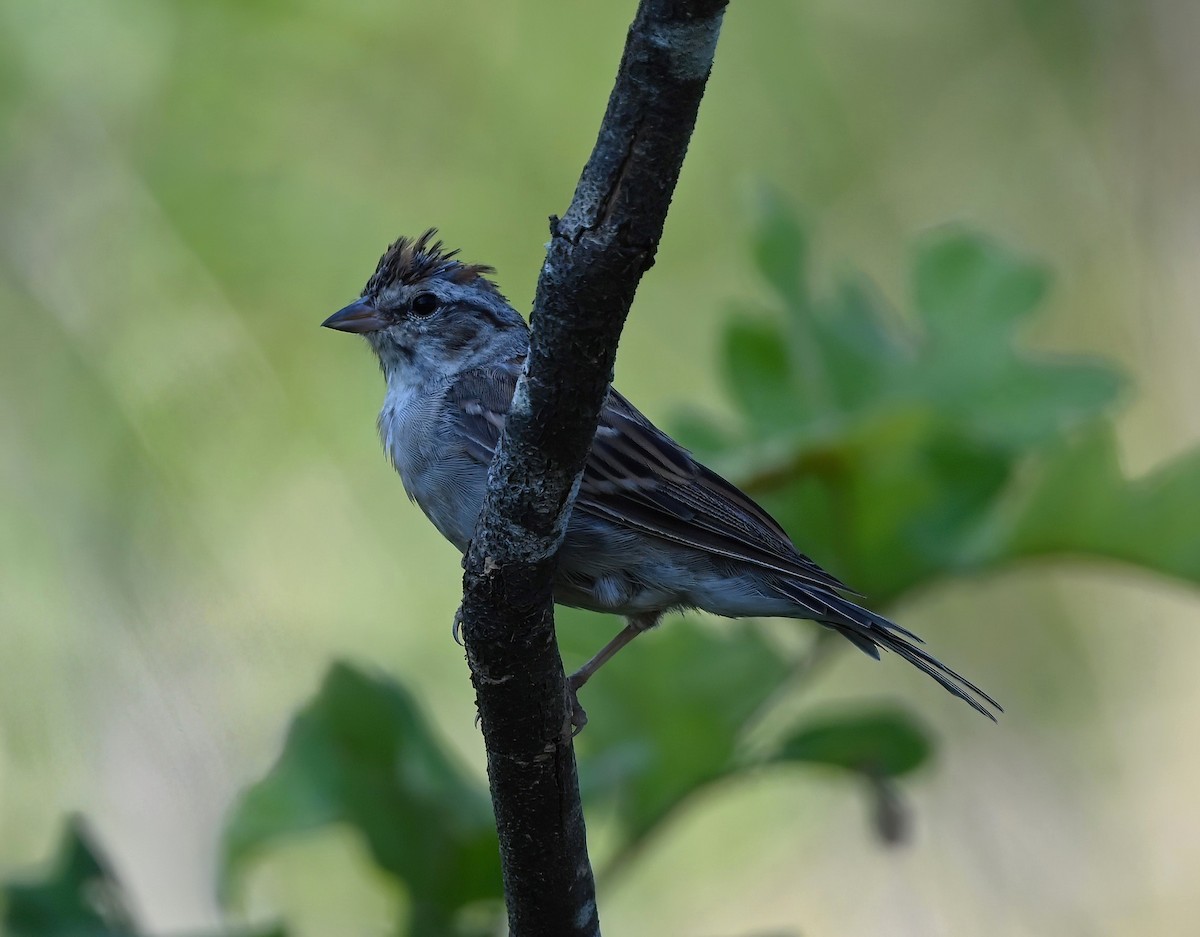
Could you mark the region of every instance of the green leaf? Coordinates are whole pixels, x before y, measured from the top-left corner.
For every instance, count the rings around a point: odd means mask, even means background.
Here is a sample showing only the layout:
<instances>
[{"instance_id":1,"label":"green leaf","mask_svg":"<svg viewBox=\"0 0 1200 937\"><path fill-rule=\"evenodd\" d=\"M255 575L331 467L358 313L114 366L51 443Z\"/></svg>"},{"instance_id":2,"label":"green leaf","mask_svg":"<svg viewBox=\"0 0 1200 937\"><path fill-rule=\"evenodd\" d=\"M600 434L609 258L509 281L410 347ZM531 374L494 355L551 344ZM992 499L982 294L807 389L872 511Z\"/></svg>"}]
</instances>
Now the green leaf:
<instances>
[{"instance_id":1,"label":"green leaf","mask_svg":"<svg viewBox=\"0 0 1200 937\"><path fill-rule=\"evenodd\" d=\"M927 762L933 754L933 743L927 732L908 715L892 708L874 711L833 715L811 720L786 738L773 758L778 762L800 762L830 766L872 777L895 778L912 772Z\"/></svg>"},{"instance_id":2,"label":"green leaf","mask_svg":"<svg viewBox=\"0 0 1200 937\"><path fill-rule=\"evenodd\" d=\"M1095 419L1117 398L1125 383L1120 374L1107 363L1059 356L1015 356L1005 365L996 369L994 377L986 382L962 383L954 405L945 405L948 414L974 437L1020 452L1060 439L1062 434Z\"/></svg>"},{"instance_id":3,"label":"green leaf","mask_svg":"<svg viewBox=\"0 0 1200 937\"><path fill-rule=\"evenodd\" d=\"M674 619L638 639L596 675L579 694L591 720L577 741L586 798L612 800L628 837L635 841L697 788L740 768L733 754L743 726L783 678L788 666L752 626L721 622L719 628L704 627L691 619ZM591 656L611 635L596 624L605 621L613 632L618 624L613 619L560 611L558 633L569 668Z\"/></svg>"},{"instance_id":4,"label":"green leaf","mask_svg":"<svg viewBox=\"0 0 1200 937\"><path fill-rule=\"evenodd\" d=\"M916 770L929 762L933 755L934 743L927 731L904 712L890 708L856 713L837 713L810 720L787 736L771 759L776 763L801 763L831 767L859 776L871 804L871 821L876 834L883 844L893 846L905 842L911 823L910 811L895 780Z\"/></svg>"},{"instance_id":5,"label":"green leaf","mask_svg":"<svg viewBox=\"0 0 1200 937\"><path fill-rule=\"evenodd\" d=\"M806 275L807 248L808 240L804 227L796 216L781 199L767 190L759 200L759 216L752 232L752 254L756 265L767 282L789 306L800 306L804 304L807 292Z\"/></svg>"},{"instance_id":6,"label":"green leaf","mask_svg":"<svg viewBox=\"0 0 1200 937\"><path fill-rule=\"evenodd\" d=\"M11 937L136 937L138 930L127 907L122 888L79 817L73 817L68 821L54 869L43 880L22 884L6 884L3 889L5 907L3 932Z\"/></svg>"},{"instance_id":7,"label":"green leaf","mask_svg":"<svg viewBox=\"0 0 1200 937\"><path fill-rule=\"evenodd\" d=\"M896 372L911 366L915 353L914 345L899 331L895 318L872 285L864 277L853 277L842 280L833 297L818 304L811 331L811 337L833 402L844 412L868 410L878 406L883 397L893 395L897 387Z\"/></svg>"},{"instance_id":8,"label":"green leaf","mask_svg":"<svg viewBox=\"0 0 1200 937\"><path fill-rule=\"evenodd\" d=\"M988 559L995 561L1048 554L1091 555L1120 560L1200 585L1200 542L1195 523L1180 522L1196 516L1200 502L1200 449L1195 449L1139 479L1128 480L1120 468L1115 437L1110 428L1100 428L1057 446L1031 467L1026 480L992 533Z\"/></svg>"},{"instance_id":9,"label":"green leaf","mask_svg":"<svg viewBox=\"0 0 1200 937\"><path fill-rule=\"evenodd\" d=\"M808 467L804 475L780 482L775 490L759 494L763 503L789 531L803 532L797 546L878 604L885 604L926 578L960 569L981 525L1011 477L1012 455L962 437L936 422L936 415L919 405L878 414L875 422L860 424L854 437L840 437L829 451L837 456L819 461L820 472Z\"/></svg>"},{"instance_id":10,"label":"green leaf","mask_svg":"<svg viewBox=\"0 0 1200 937\"><path fill-rule=\"evenodd\" d=\"M782 282L806 283L799 258L791 269L763 257L801 256L799 224L779 206L770 209L755 242L757 265L783 299L777 322L795 325L786 353L779 349L786 326L761 318L731 327L724 352L735 401L746 419L746 442L715 453L723 465L740 467L752 493L796 535L799 547L879 605L941 576L987 568L1017 556L1072 551L1122 559L1197 581L1196 539L1177 520L1198 502L1192 456L1143 482L1125 483L1110 452L1095 440L1079 452L1062 440L1106 438L1105 413L1121 394L1125 381L1110 363L1025 350L1019 346L1017 331L1045 294L1049 276L1042 266L981 236L955 228L926 237L916 255L913 282L918 315L906 328L863 278L846 278L830 300L780 291Z\"/></svg>"},{"instance_id":11,"label":"green leaf","mask_svg":"<svg viewBox=\"0 0 1200 937\"><path fill-rule=\"evenodd\" d=\"M73 816L68 818L54 866L41 880L8 882L0 886L0 904L3 908L0 933L13 937L136 937L143 933L129 909L123 888L81 817ZM269 926L262 928L223 930L219 937L287 937L282 926Z\"/></svg>"},{"instance_id":12,"label":"green leaf","mask_svg":"<svg viewBox=\"0 0 1200 937\"><path fill-rule=\"evenodd\" d=\"M499 860L489 800L484 788L450 759L408 693L391 680L362 673L344 662L333 665L315 699L293 719L281 757L268 775L242 795L226 828L223 843L222 889L228 897L232 884L253 857L280 838L334 822L344 822L361 833L376 863L403 883L410 897L412 933L455 934L455 916L467 903L501 899Z\"/></svg>"},{"instance_id":13,"label":"green leaf","mask_svg":"<svg viewBox=\"0 0 1200 937\"><path fill-rule=\"evenodd\" d=\"M794 427L803 417L803 399L797 395L792 380L792 366L788 359L787 347L778 325L763 317L735 311L726 322L723 345L723 369L726 385L737 404L761 432L768 433L779 428Z\"/></svg>"},{"instance_id":14,"label":"green leaf","mask_svg":"<svg viewBox=\"0 0 1200 937\"><path fill-rule=\"evenodd\" d=\"M1049 281L1047 272L1039 265L1018 257L989 240L968 232L952 229L937 233L920 246L915 263L915 289L916 307L931 334L940 339L962 339L954 343L956 348L968 348L971 341L989 333L1008 333L1015 321L1028 315L1044 297Z\"/></svg>"}]
</instances>

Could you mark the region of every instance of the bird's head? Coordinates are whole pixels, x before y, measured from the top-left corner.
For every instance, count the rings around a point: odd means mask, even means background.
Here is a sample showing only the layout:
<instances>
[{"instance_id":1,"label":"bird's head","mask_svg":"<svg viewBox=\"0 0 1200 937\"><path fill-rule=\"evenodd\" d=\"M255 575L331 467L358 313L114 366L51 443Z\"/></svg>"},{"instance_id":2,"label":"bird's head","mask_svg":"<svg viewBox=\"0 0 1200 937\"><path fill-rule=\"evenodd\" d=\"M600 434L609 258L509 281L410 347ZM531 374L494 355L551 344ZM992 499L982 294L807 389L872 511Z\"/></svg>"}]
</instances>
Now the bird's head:
<instances>
[{"instance_id":1,"label":"bird's head","mask_svg":"<svg viewBox=\"0 0 1200 937\"><path fill-rule=\"evenodd\" d=\"M487 277L494 269L483 265L467 264L455 259L457 251L445 251L441 242L433 240L437 230L431 228L415 240L402 237L389 246L358 300L323 321L325 327L364 335L377 354L385 374L408 380L449 375L492 361L528 336L525 322Z\"/></svg>"}]
</instances>

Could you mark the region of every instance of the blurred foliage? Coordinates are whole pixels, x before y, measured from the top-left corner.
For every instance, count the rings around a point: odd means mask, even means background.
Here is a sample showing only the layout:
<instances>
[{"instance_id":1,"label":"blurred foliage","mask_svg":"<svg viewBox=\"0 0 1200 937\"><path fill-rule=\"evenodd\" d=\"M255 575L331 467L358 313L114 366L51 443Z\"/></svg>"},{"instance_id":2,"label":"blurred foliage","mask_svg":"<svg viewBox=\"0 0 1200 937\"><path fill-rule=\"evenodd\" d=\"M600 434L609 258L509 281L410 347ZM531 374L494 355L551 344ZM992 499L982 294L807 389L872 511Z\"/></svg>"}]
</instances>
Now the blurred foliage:
<instances>
[{"instance_id":1,"label":"blurred foliage","mask_svg":"<svg viewBox=\"0 0 1200 937\"><path fill-rule=\"evenodd\" d=\"M908 718L892 710L848 715L840 714L804 726L785 740L776 757L781 760L825 765L871 776L899 777L916 769L930 757L931 745L926 733Z\"/></svg>"},{"instance_id":2,"label":"blurred foliage","mask_svg":"<svg viewBox=\"0 0 1200 937\"><path fill-rule=\"evenodd\" d=\"M3 933L11 937L137 937L144 932L136 924L120 882L95 844L82 819L76 817L68 820L55 866L37 881L7 883L0 891L0 899L3 903ZM287 937L283 928L274 928L224 932L224 937Z\"/></svg>"},{"instance_id":3,"label":"blurred foliage","mask_svg":"<svg viewBox=\"0 0 1200 937\"><path fill-rule=\"evenodd\" d=\"M893 710L877 710L865 712L837 713L823 719L813 719L785 738L775 757L777 761L826 766L837 769L863 781L873 806L874 827L879 838L886 844L899 844L905 840L910 824L907 809L894 779L911 772L926 762L932 754L932 742L925 730L903 713Z\"/></svg>"},{"instance_id":4,"label":"blurred foliage","mask_svg":"<svg viewBox=\"0 0 1200 937\"><path fill-rule=\"evenodd\" d=\"M409 934L435 937L461 933L454 919L459 909L478 901L500 898L500 868L488 792L449 758L410 695L395 682L369 676L343 664L334 664L315 700L294 718L281 757L268 776L244 794L225 830L222 878L228 892L252 855L278 838L334 822L347 823L365 838L375 862L407 887L409 899Z\"/></svg>"},{"instance_id":5,"label":"blurred foliage","mask_svg":"<svg viewBox=\"0 0 1200 937\"><path fill-rule=\"evenodd\" d=\"M1124 385L1111 363L1022 350L1017 333L1045 295L1049 279L1042 267L982 237L962 230L940 230L920 243L913 267L914 315L906 320L888 308L872 285L857 277L842 278L827 297L813 291L807 263L808 237L801 223L778 200L767 198L753 248L758 269L776 294L781 310L734 307L727 327L723 364L730 393L744 416L743 426L732 431L691 415L679 433L697 452L723 466L792 530L802 530L822 561L877 602L887 603L941 575L983 571L1013 560L1051 553L1074 553L1121 560L1200 583L1200 541L1167 520L1193 505L1200 486L1200 453L1192 453L1134 483L1124 479L1117 465L1109 409Z\"/></svg>"},{"instance_id":6,"label":"blurred foliage","mask_svg":"<svg viewBox=\"0 0 1200 937\"><path fill-rule=\"evenodd\" d=\"M98 852L80 819L72 818L68 822L55 866L41 881L9 884L4 887L4 933L17 937L31 937L35 935L60 935L64 937L135 937L137 931L120 885Z\"/></svg>"},{"instance_id":7,"label":"blurred foliage","mask_svg":"<svg viewBox=\"0 0 1200 937\"><path fill-rule=\"evenodd\" d=\"M914 266L914 316L903 319L862 278L843 278L826 297L811 286L806 228L776 199L768 199L753 241L753 256L780 309L734 308L724 342L723 367L743 423L734 429L692 415L681 422L682 437L739 479L791 528L805 530L805 547L878 601L889 602L936 578L989 569L1015 559L1054 553L1079 553L1125 561L1200 583L1200 543L1168 519L1193 507L1200 487L1200 453L1189 454L1133 484L1120 474L1106 414L1122 388L1121 376L1107 363L1025 352L1015 334L1047 292L1046 271L983 237L959 230L939 232L919 246ZM876 830L886 843L902 839L908 820L895 781L931 761L935 742L921 726L897 709L835 711L789 719L766 745L746 745L749 732L804 679L828 643L824 633L799 657L782 650L750 622L716 630L685 620L645 637L587 690L594 717L578 744L586 801L607 807L620 831L608 870L630 863L647 837L698 792L746 774L788 765L821 767L863 783L872 800ZM408 899L405 932L416 935L489 933L499 925L502 894L487 790L452 759L409 693L396 682L337 663L314 700L295 717L276 766L237 803L225 831L221 879L227 902L256 856L284 837L332 823L346 824L363 836L374 862L400 884ZM39 885L8 885L6 923L13 935L135 935L116 882L76 823L69 828L58 869ZM560 628L565 654L588 655L593 628Z\"/></svg>"}]
</instances>

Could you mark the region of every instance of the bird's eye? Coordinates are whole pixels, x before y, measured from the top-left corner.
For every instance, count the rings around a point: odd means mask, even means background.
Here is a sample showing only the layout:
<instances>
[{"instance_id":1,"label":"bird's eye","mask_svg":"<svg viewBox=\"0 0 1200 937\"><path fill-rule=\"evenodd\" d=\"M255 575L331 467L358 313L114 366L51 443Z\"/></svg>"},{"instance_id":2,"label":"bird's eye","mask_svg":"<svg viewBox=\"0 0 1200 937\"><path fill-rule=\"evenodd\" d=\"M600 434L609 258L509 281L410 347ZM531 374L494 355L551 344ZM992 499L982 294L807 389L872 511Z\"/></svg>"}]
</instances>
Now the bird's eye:
<instances>
[{"instance_id":1,"label":"bird's eye","mask_svg":"<svg viewBox=\"0 0 1200 937\"><path fill-rule=\"evenodd\" d=\"M425 317L433 314L440 307L440 301L438 297L431 293L425 292L417 295L411 302L411 310L414 315Z\"/></svg>"}]
</instances>

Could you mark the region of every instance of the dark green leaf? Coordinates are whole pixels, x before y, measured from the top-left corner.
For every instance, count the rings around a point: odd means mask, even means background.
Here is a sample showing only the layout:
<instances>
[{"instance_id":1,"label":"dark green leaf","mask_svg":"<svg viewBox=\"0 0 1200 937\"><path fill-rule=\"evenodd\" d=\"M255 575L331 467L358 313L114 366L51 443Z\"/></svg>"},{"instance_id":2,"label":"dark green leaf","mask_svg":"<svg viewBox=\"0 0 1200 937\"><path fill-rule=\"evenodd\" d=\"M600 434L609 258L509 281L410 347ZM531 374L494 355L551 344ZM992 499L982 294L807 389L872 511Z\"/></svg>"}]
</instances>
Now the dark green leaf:
<instances>
[{"instance_id":1,"label":"dark green leaf","mask_svg":"<svg viewBox=\"0 0 1200 937\"><path fill-rule=\"evenodd\" d=\"M453 934L455 914L468 903L501 897L499 862L489 800L484 789L448 757L406 690L390 680L365 674L344 663L334 664L316 698L294 718L280 759L268 775L242 796L226 829L223 846L223 880L226 892L251 858L277 839L333 822L345 822L362 834L375 861L404 884L413 907L412 920L422 922L423 933Z\"/></svg>"},{"instance_id":2,"label":"dark green leaf","mask_svg":"<svg viewBox=\"0 0 1200 937\"><path fill-rule=\"evenodd\" d=\"M761 499L789 530L802 532L801 549L877 603L887 603L919 581L960 567L981 523L1009 478L1013 456L941 430L934 414L916 405L877 416L876 422L860 424L856 436L839 440L838 458L826 460Z\"/></svg>"},{"instance_id":3,"label":"dark green leaf","mask_svg":"<svg viewBox=\"0 0 1200 937\"><path fill-rule=\"evenodd\" d=\"M672 620L637 640L597 674L579 694L591 720L577 742L586 794L614 800L628 836L636 839L698 787L737 769L733 751L742 727L783 678L788 667L751 626L722 622L718 628L703 627L693 620ZM611 636L597 623L605 621L614 632L618 624L610 619L560 611L558 632L569 667L591 655Z\"/></svg>"},{"instance_id":4,"label":"dark green leaf","mask_svg":"<svg viewBox=\"0 0 1200 937\"><path fill-rule=\"evenodd\" d=\"M933 752L933 743L926 731L909 716L896 710L880 710L871 712L832 715L821 719L813 719L787 737L774 757L777 762L801 762L831 766L873 777L898 777L916 769L928 761Z\"/></svg>"},{"instance_id":5,"label":"dark green leaf","mask_svg":"<svg viewBox=\"0 0 1200 937\"><path fill-rule=\"evenodd\" d=\"M5 907L3 932L11 937L136 937L138 930L127 907L121 886L92 840L82 820L76 817L69 820L53 871L40 881L5 885L3 889Z\"/></svg>"}]
</instances>

